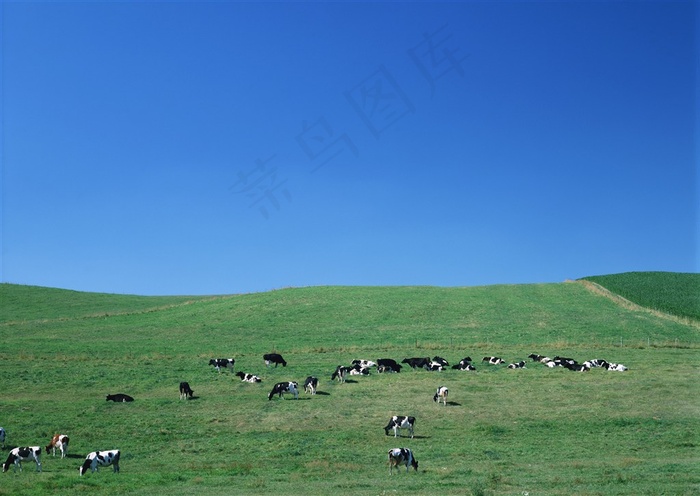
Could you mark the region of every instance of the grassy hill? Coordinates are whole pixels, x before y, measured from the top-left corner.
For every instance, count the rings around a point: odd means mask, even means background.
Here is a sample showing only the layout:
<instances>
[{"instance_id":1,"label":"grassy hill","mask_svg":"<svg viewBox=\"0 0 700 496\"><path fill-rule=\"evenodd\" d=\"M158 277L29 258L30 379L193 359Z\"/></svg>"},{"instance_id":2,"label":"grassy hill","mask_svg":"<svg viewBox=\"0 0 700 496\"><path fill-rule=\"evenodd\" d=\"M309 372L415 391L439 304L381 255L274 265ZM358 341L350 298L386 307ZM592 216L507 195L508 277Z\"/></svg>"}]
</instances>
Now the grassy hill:
<instances>
[{"instance_id":1,"label":"grassy hill","mask_svg":"<svg viewBox=\"0 0 700 496\"><path fill-rule=\"evenodd\" d=\"M576 283L465 288L405 287L323 287L290 289L238 296L162 298L92 294L1 284L0 371L4 379L0 423L8 432L8 446L46 444L53 433L62 431L72 437L71 457L61 460L44 456L44 473L36 474L28 464L22 474L3 474L0 493L83 492L102 494L191 494L218 491L244 494L425 493L488 495L641 494L696 494L699 490L697 373L700 344L697 327L622 307ZM478 372L404 370L401 374L354 377L344 385L329 381L335 366L359 358L373 359L441 355L453 363L470 354ZM481 356L498 355L511 362L533 353L604 359L624 363L631 369L623 374L597 370L582 374L531 363L522 371L480 364ZM79 478L76 470L87 451L115 448L123 450L122 472L116 476L107 469ZM292 400L266 399L275 381L302 381L308 374L320 377L319 395ZM420 464L420 472L389 476L385 450L400 446L412 447ZM386 437L382 428L393 414L417 416L415 439ZM243 384L229 372L216 373L207 363L212 357L236 357L236 369L262 376L263 384ZM290 366L266 369L260 357L271 350L282 353ZM438 407L431 398L437 385L449 386L451 404ZM180 402L176 385L186 379L199 398ZM106 393L126 392L137 399L131 404L105 403Z\"/></svg>"},{"instance_id":2,"label":"grassy hill","mask_svg":"<svg viewBox=\"0 0 700 496\"><path fill-rule=\"evenodd\" d=\"M600 285L612 292L619 295L636 304L673 315L692 319L700 323L700 274L692 273L648 272L630 272L620 274L588 277L584 279Z\"/></svg>"}]
</instances>

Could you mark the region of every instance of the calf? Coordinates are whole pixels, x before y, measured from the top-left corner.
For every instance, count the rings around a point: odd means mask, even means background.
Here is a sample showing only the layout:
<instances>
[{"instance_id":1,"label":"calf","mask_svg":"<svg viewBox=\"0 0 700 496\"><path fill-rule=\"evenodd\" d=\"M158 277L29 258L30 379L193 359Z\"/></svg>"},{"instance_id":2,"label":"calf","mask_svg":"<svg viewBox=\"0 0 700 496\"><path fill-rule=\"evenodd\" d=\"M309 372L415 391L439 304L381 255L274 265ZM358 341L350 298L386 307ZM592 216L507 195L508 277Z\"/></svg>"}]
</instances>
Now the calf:
<instances>
[{"instance_id":1,"label":"calf","mask_svg":"<svg viewBox=\"0 0 700 496\"><path fill-rule=\"evenodd\" d=\"M390 475L393 475L393 468L398 467L402 465L406 465L406 472L409 472L409 466L413 467L416 472L418 469L418 464L410 448L395 448L388 450L388 458L390 466Z\"/></svg>"},{"instance_id":2,"label":"calf","mask_svg":"<svg viewBox=\"0 0 700 496\"><path fill-rule=\"evenodd\" d=\"M295 399L298 399L298 386L297 382L293 382L280 382L274 385L273 389L268 396L269 401L276 394L284 400L283 393L289 393L293 394Z\"/></svg>"},{"instance_id":3,"label":"calf","mask_svg":"<svg viewBox=\"0 0 700 496\"><path fill-rule=\"evenodd\" d=\"M389 436L389 430L393 430L395 439L398 435L398 429L408 429L411 438L414 438L414 433L415 417L409 416L393 416L385 428L385 435Z\"/></svg>"},{"instance_id":4,"label":"calf","mask_svg":"<svg viewBox=\"0 0 700 496\"><path fill-rule=\"evenodd\" d=\"M235 375L239 377L243 382L256 383L262 382L261 378L255 375L240 371L235 374Z\"/></svg>"},{"instance_id":5,"label":"calf","mask_svg":"<svg viewBox=\"0 0 700 496\"><path fill-rule=\"evenodd\" d=\"M358 365L363 368L369 368L373 367L377 365L375 362L369 360L365 360L355 359L354 361L353 359L351 363L354 367L354 365Z\"/></svg>"},{"instance_id":6,"label":"calf","mask_svg":"<svg viewBox=\"0 0 700 496\"><path fill-rule=\"evenodd\" d=\"M350 369L349 368L344 366L338 365L336 369L331 376L331 380L338 379L339 383L344 383L346 379L346 377L350 371Z\"/></svg>"},{"instance_id":7,"label":"calf","mask_svg":"<svg viewBox=\"0 0 700 496\"><path fill-rule=\"evenodd\" d=\"M523 361L519 361L521 362L512 363L508 365L508 368L511 369L516 369L525 368L525 362Z\"/></svg>"},{"instance_id":8,"label":"calf","mask_svg":"<svg viewBox=\"0 0 700 496\"><path fill-rule=\"evenodd\" d=\"M441 400L446 407L446 400L448 396L448 388L443 386L440 387L438 387L436 392L433 398L433 400L439 404Z\"/></svg>"},{"instance_id":9,"label":"calf","mask_svg":"<svg viewBox=\"0 0 700 496\"><path fill-rule=\"evenodd\" d=\"M492 356L490 357L484 357L481 362L488 362L488 364L495 365L506 363L503 359L499 357Z\"/></svg>"},{"instance_id":10,"label":"calf","mask_svg":"<svg viewBox=\"0 0 700 496\"><path fill-rule=\"evenodd\" d=\"M191 388L188 382L180 382L179 386L180 398L181 399L183 399L192 398L194 392Z\"/></svg>"},{"instance_id":11,"label":"calf","mask_svg":"<svg viewBox=\"0 0 700 496\"><path fill-rule=\"evenodd\" d=\"M112 465L115 473L119 472L120 450L111 450L109 451L96 451L88 454L83 464L78 470L81 477L89 468L93 472L97 471L100 466L107 466Z\"/></svg>"},{"instance_id":12,"label":"calf","mask_svg":"<svg viewBox=\"0 0 700 496\"><path fill-rule=\"evenodd\" d=\"M134 398L128 395L120 393L112 395L113 394L108 394L105 401L122 402L130 402L134 401Z\"/></svg>"},{"instance_id":13,"label":"calf","mask_svg":"<svg viewBox=\"0 0 700 496\"><path fill-rule=\"evenodd\" d=\"M55 456L55 452L58 447L61 454L61 458L65 458L67 453L69 441L69 437L61 434L57 434L53 436L50 442L45 448L47 454L52 453L53 456Z\"/></svg>"},{"instance_id":14,"label":"calf","mask_svg":"<svg viewBox=\"0 0 700 496\"><path fill-rule=\"evenodd\" d=\"M30 447L18 447L11 450L7 459L3 465L3 472L7 472L10 466L13 465L13 470L15 473L18 467L22 472L22 467L21 462L31 460L36 462L37 472L41 472L41 463L40 459L41 453L41 446L32 446Z\"/></svg>"},{"instance_id":15,"label":"calf","mask_svg":"<svg viewBox=\"0 0 700 496\"><path fill-rule=\"evenodd\" d=\"M235 358L219 358L217 359L212 359L209 361L209 365L213 365L215 369L219 372L221 372L221 368L228 368L233 369L235 362Z\"/></svg>"},{"instance_id":16,"label":"calf","mask_svg":"<svg viewBox=\"0 0 700 496\"><path fill-rule=\"evenodd\" d=\"M432 361L428 358L421 358L416 357L412 358L406 358L400 363L404 363L408 365L413 369L418 368L423 368L429 365Z\"/></svg>"},{"instance_id":17,"label":"calf","mask_svg":"<svg viewBox=\"0 0 700 496\"><path fill-rule=\"evenodd\" d=\"M275 369L280 363L284 367L286 367L287 363L280 354L274 353L269 353L262 356L267 367L272 363L276 364L275 365Z\"/></svg>"},{"instance_id":18,"label":"calf","mask_svg":"<svg viewBox=\"0 0 700 496\"><path fill-rule=\"evenodd\" d=\"M2 449L6 448L5 447L6 436L6 432L4 428L0 427L0 441L2 444Z\"/></svg>"},{"instance_id":19,"label":"calf","mask_svg":"<svg viewBox=\"0 0 700 496\"><path fill-rule=\"evenodd\" d=\"M318 384L318 380L317 378L312 376L308 376L305 381L304 385L304 389L306 393L310 393L311 395L315 395L316 393L317 388Z\"/></svg>"}]
</instances>

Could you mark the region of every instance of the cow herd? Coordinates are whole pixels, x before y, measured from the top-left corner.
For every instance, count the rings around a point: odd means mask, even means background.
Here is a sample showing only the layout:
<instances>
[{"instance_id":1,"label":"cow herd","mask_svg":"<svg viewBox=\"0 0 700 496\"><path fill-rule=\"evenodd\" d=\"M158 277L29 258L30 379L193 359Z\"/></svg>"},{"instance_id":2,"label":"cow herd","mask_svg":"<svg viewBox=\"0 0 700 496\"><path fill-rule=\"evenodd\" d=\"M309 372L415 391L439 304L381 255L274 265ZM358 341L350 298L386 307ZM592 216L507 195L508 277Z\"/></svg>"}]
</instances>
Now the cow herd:
<instances>
[{"instance_id":1,"label":"cow herd","mask_svg":"<svg viewBox=\"0 0 700 496\"><path fill-rule=\"evenodd\" d=\"M406 358L399 363L389 358L378 359L376 362L362 359L354 359L348 366L338 365L329 378L345 383L347 377L351 375L366 376L371 374L371 370L376 367L377 373L400 373L404 364L414 369L422 369L432 372L440 372L449 368L449 362L440 356ZM626 366L602 359L593 359L580 362L572 358L557 356L551 358L534 353L527 356L535 363L540 363L549 368L560 367L573 371L584 372L597 368L621 372L628 370ZM22 471L22 462L35 462L37 472L41 472L41 446L25 446L12 449L3 465L3 472L7 472L11 466ZM94 473L100 466L113 466L114 472L119 472L120 450L109 450L107 451L95 451L88 454L78 471L81 476L90 469ZM411 449L403 447L388 450L388 458L391 475L394 467L405 466L407 473L411 466L417 471L418 463ZM384 428L386 436L392 430L396 439L400 430L407 430L411 438L414 438L415 417L394 415ZM268 400L272 400L275 395L283 399L285 394L291 395L297 400L299 396L299 386L297 381L276 382L268 395ZM63 434L55 434L45 448L47 454L52 453L54 457L57 449L62 459L66 457L70 440L68 436ZM233 372L235 358L215 358L208 362L220 373L222 368ZM287 363L279 353L271 353L263 355L265 366L280 365L286 367ZM317 392L319 381L316 376L308 376L304 382L304 392L313 396ZM456 370L465 371L477 371L468 355L450 368ZM444 386L438 386L433 396L435 402L447 406L448 388ZM255 383L262 383L261 377L248 373L239 371L235 374L242 382ZM179 384L180 399L194 398L194 392L187 381ZM123 393L107 394L106 401L123 402L132 402L135 398ZM486 356L480 361L488 366L505 365L506 361L498 356ZM526 367L525 360L511 362L507 365L507 369L521 369ZM0 441L4 450L6 439L6 431L0 426Z\"/></svg>"}]
</instances>

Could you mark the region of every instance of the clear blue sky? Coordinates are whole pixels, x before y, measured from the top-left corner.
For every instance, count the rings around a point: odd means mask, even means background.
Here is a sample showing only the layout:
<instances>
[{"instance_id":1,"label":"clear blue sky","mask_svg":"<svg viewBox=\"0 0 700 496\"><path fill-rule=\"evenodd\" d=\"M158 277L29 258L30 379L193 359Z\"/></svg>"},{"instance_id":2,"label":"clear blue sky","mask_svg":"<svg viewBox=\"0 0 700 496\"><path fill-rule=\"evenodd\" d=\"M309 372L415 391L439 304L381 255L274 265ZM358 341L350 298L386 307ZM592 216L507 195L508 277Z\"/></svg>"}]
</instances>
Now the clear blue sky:
<instances>
[{"instance_id":1,"label":"clear blue sky","mask_svg":"<svg viewBox=\"0 0 700 496\"><path fill-rule=\"evenodd\" d=\"M173 2L3 2L2 11L2 281L91 291L146 294L222 294L311 285L420 285L465 286L505 283L557 282L582 276L640 270L698 272L698 4L694 2L610 2L295 3Z\"/></svg>"}]
</instances>

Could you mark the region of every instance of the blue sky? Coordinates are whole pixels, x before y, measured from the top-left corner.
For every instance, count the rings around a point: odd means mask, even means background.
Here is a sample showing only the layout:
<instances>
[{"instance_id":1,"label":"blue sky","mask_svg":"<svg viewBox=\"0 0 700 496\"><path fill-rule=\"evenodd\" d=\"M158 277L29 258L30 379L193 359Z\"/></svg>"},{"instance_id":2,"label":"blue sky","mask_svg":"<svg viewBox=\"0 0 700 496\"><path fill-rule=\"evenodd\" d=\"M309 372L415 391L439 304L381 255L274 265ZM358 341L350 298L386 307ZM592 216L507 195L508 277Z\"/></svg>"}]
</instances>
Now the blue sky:
<instances>
[{"instance_id":1,"label":"blue sky","mask_svg":"<svg viewBox=\"0 0 700 496\"><path fill-rule=\"evenodd\" d=\"M242 2L3 2L2 12L2 281L92 291L143 294L224 294L313 285L429 285L452 286L554 282L591 275L643 270L698 272L698 5L693 2L246 3Z\"/></svg>"}]
</instances>

